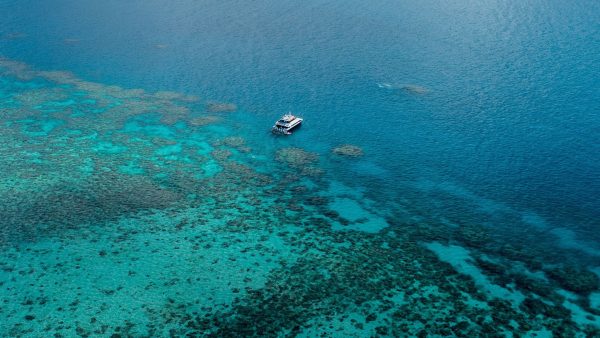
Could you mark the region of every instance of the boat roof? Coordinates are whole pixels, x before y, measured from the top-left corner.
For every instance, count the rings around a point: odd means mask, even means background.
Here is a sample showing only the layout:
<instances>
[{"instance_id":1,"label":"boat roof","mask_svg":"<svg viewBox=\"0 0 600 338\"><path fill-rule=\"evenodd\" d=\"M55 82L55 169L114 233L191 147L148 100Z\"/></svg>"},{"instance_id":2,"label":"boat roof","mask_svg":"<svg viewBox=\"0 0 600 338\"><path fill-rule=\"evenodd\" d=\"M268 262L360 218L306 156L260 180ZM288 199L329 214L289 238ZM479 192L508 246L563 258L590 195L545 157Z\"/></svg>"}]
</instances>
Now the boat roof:
<instances>
[{"instance_id":1,"label":"boat roof","mask_svg":"<svg viewBox=\"0 0 600 338\"><path fill-rule=\"evenodd\" d=\"M286 114L282 116L280 120L285 122L289 122L297 118L294 115L290 114Z\"/></svg>"}]
</instances>

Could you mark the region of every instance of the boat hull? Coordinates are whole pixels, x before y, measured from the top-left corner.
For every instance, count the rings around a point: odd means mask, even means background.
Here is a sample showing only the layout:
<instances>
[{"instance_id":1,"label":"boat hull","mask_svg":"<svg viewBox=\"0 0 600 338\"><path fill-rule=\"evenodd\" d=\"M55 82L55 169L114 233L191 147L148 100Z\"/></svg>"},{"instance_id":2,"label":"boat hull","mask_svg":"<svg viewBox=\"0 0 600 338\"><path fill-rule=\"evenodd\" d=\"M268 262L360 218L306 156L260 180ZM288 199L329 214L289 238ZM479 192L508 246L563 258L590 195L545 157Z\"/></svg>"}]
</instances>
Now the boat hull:
<instances>
[{"instance_id":1,"label":"boat hull","mask_svg":"<svg viewBox=\"0 0 600 338\"><path fill-rule=\"evenodd\" d=\"M276 123L272 128L272 132L276 134L288 135L292 134L292 132L296 130L302 125L303 119L299 118L297 118L297 120L287 125L283 126Z\"/></svg>"}]
</instances>

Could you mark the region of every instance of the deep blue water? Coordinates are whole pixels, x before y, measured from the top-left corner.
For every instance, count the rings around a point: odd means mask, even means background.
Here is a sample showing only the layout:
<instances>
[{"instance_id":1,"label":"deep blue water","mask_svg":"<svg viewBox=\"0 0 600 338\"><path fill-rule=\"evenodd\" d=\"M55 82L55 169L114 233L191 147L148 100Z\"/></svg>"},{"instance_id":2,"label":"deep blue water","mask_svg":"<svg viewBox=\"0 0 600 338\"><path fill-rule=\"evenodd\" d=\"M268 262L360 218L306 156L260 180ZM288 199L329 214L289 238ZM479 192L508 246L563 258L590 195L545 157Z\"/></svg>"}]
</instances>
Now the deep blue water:
<instances>
[{"instance_id":1,"label":"deep blue water","mask_svg":"<svg viewBox=\"0 0 600 338\"><path fill-rule=\"evenodd\" d=\"M151 91L165 90L200 96L204 100L236 103L240 111L218 132L240 134L262 157L284 146L294 146L326 156L334 146L349 143L361 147L366 155L355 161L326 163L327 177L364 193L398 222L436 219L462 225L475 223L488 227L501 244L511 243L511 236L522 238L528 227L549 235L543 242L546 249L571 258L580 256L577 263L599 273L600 245L600 86L600 2L581 0L571 2L549 1L506 2L502 1L275 1L45 1L5 1L0 1L0 56L25 63L36 69L69 71L87 81ZM306 118L302 129L287 139L274 138L267 132L273 121L285 111L292 111ZM270 175L272 167L257 168Z\"/></svg>"},{"instance_id":2,"label":"deep blue water","mask_svg":"<svg viewBox=\"0 0 600 338\"><path fill-rule=\"evenodd\" d=\"M597 218L599 209L600 171L598 132L600 103L598 71L600 50L598 24L600 9L596 1L578 1L571 3L534 1L519 5L497 1L436 3L387 1L346 3L317 1L296 4L283 1L260 1L247 4L234 1L186 1L175 4L160 1L128 2L54 1L45 3L2 1L2 32L23 32L28 38L3 41L2 54L47 69L69 70L89 80L149 89L175 90L235 102L246 111L256 114L253 127L262 131L280 111L291 110L305 115L309 126L298 137L298 144L313 142L328 145L355 140L370 151L370 159L396 175L425 169L460 183L486 197L504 201L519 208L536 210L567 223L574 213L580 221ZM412 83L430 89L430 93L417 98L401 91L378 88L378 82L398 86ZM79 39L70 45L65 39Z\"/></svg>"}]
</instances>

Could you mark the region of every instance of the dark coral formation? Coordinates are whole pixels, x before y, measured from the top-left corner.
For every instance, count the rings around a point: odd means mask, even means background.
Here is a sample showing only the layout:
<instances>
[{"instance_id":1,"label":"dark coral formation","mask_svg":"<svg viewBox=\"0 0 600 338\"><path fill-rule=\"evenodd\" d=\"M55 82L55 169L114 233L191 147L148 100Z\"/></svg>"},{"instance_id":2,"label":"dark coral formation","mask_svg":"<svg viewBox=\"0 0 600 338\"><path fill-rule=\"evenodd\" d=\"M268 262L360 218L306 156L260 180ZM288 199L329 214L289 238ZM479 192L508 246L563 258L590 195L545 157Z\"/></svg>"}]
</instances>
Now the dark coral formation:
<instances>
[{"instance_id":1,"label":"dark coral formation","mask_svg":"<svg viewBox=\"0 0 600 338\"><path fill-rule=\"evenodd\" d=\"M167 208L182 199L182 195L175 191L164 188L144 177L132 177L103 173L91 177L77 186L71 186L68 190L62 185L37 192L15 193L0 206L2 237L2 243L12 242L18 239L34 239L40 235L59 234L65 229L81 228L93 224L99 224L146 210ZM63 184L71 184L68 180ZM45 225L42 229L39 224Z\"/></svg>"},{"instance_id":2,"label":"dark coral formation","mask_svg":"<svg viewBox=\"0 0 600 338\"><path fill-rule=\"evenodd\" d=\"M410 93L415 94L420 94L418 95L427 94L429 91L429 89L425 87L419 85L411 84L407 84L402 86L401 85L401 89Z\"/></svg>"},{"instance_id":3,"label":"dark coral formation","mask_svg":"<svg viewBox=\"0 0 600 338\"><path fill-rule=\"evenodd\" d=\"M547 270L546 273L561 286L570 291L584 295L588 294L599 289L600 285L600 277L587 269L579 269L572 267L565 267L563 268L559 268Z\"/></svg>"},{"instance_id":4,"label":"dark coral formation","mask_svg":"<svg viewBox=\"0 0 600 338\"><path fill-rule=\"evenodd\" d=\"M323 170L315 165L319 160L318 154L309 152L297 147L291 147L279 149L275 155L275 160L286 165L291 168L298 170L301 175L303 175L315 177L323 174Z\"/></svg>"},{"instance_id":5,"label":"dark coral formation","mask_svg":"<svg viewBox=\"0 0 600 338\"><path fill-rule=\"evenodd\" d=\"M364 155L363 151L360 147L353 145L348 144L344 144L333 148L332 152L337 155L349 157L360 157Z\"/></svg>"},{"instance_id":6,"label":"dark coral formation","mask_svg":"<svg viewBox=\"0 0 600 338\"><path fill-rule=\"evenodd\" d=\"M207 125L214 124L220 121L221 120L217 117L213 116L202 116L198 117L195 117L189 120L189 124L192 126L203 126Z\"/></svg>"}]
</instances>

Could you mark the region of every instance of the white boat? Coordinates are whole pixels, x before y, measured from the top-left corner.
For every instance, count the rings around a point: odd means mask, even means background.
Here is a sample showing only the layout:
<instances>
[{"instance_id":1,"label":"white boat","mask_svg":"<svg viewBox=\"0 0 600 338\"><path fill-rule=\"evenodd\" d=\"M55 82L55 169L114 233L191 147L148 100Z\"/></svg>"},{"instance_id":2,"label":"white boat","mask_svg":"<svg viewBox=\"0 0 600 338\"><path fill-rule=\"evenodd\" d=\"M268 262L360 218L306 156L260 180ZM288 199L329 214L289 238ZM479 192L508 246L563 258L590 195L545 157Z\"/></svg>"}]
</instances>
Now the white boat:
<instances>
[{"instance_id":1,"label":"white boat","mask_svg":"<svg viewBox=\"0 0 600 338\"><path fill-rule=\"evenodd\" d=\"M273 133L288 135L292 134L293 129L300 126L303 120L303 119L292 114L289 113L282 116L275 124L272 128Z\"/></svg>"}]
</instances>

